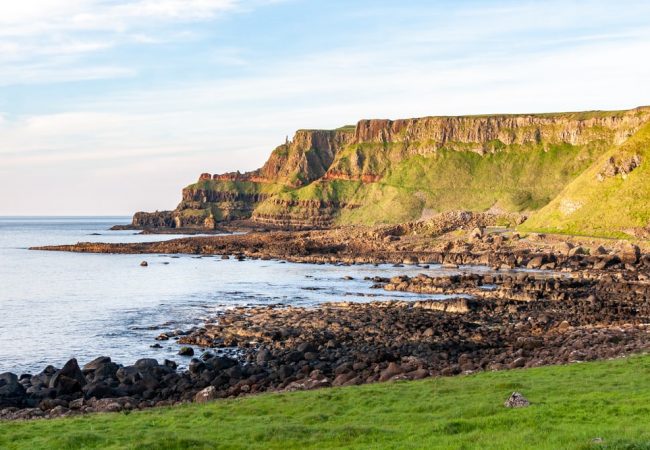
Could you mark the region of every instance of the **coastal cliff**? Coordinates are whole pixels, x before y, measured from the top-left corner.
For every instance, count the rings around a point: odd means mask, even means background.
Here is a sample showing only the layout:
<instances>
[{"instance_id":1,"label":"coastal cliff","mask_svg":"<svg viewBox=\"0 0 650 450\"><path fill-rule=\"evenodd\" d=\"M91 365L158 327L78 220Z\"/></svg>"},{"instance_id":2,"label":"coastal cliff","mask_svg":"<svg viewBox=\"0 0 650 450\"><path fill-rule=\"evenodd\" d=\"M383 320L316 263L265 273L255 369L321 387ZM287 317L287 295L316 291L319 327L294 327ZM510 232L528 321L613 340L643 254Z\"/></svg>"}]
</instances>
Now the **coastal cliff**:
<instances>
[{"instance_id":1,"label":"coastal cliff","mask_svg":"<svg viewBox=\"0 0 650 450\"><path fill-rule=\"evenodd\" d=\"M299 130L292 139L275 148L261 169L246 173L202 174L197 182L183 189L181 202L174 211L135 214L133 224L140 227L213 228L220 222L245 219L261 224L290 228L326 227L345 223L394 223L415 220L451 210L515 212L530 215L550 204L560 193L610 153L623 146L650 121L650 107L643 107L630 110L540 114L433 117L393 120L361 120L354 126L347 126L334 130ZM643 165L643 159L633 159L635 165ZM628 164L613 160L614 172L617 164Z\"/></svg>"}]
</instances>

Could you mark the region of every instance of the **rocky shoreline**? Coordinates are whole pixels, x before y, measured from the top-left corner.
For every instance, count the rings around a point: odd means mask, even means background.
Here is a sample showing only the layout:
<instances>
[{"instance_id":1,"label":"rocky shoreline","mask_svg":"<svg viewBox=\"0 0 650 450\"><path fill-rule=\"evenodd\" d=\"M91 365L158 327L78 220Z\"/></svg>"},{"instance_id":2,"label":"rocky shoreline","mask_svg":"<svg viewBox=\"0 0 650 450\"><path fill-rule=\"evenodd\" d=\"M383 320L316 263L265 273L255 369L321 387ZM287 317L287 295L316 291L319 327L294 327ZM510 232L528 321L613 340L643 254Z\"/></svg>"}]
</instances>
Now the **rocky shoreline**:
<instances>
[{"instance_id":1,"label":"rocky shoreline","mask_svg":"<svg viewBox=\"0 0 650 450\"><path fill-rule=\"evenodd\" d=\"M110 253L176 253L230 255L240 259L254 258L342 264L385 262L427 266L438 262L452 268L462 264L481 264L493 269L485 272L435 276L425 275L366 279L376 289L452 295L450 300L393 301L365 303L331 303L309 308L283 306L239 307L227 310L208 320L203 327L179 334L161 333L158 340L174 340L189 347L181 353L201 355L191 360L187 370L179 371L175 362L143 359L124 367L103 356L81 367L72 359L60 369L50 366L37 375L0 374L0 419L25 419L108 411L121 411L275 391L299 390L537 366L620 357L650 349L650 255L631 243L515 233L504 229L485 229L479 217L463 219L470 232L423 223L378 227L284 232L280 231L178 239L163 242L128 244L81 243L70 246L43 247L38 249Z\"/></svg>"},{"instance_id":2,"label":"rocky shoreline","mask_svg":"<svg viewBox=\"0 0 650 450\"><path fill-rule=\"evenodd\" d=\"M194 354L194 348L208 349L190 361L187 371L178 371L175 362L143 359L124 367L103 356L81 367L72 359L60 369L49 366L37 375L0 374L0 419L23 419L62 416L95 412L129 410L232 397L270 391L298 390L471 373L478 371L530 367L618 357L650 349L650 283L647 276L634 270L621 270L617 273L498 272L430 277L425 275L367 279L378 289L455 294L459 297L448 300L396 301L364 303L331 303L312 308L278 306L260 307L240 307L224 311L201 327L175 337L162 333L158 340L177 339L179 344L195 346L181 350L184 354Z\"/></svg>"},{"instance_id":3,"label":"rocky shoreline","mask_svg":"<svg viewBox=\"0 0 650 450\"><path fill-rule=\"evenodd\" d=\"M650 249L650 244L640 241L639 246L626 242L603 239L557 236L533 233L523 234L497 228L489 229L484 225L494 220L484 214L461 213L435 221L375 227L348 227L325 230L287 231L250 230L250 232L224 235L180 238L157 242L119 244L80 242L76 244L33 247L32 250L65 251L87 253L229 255L239 258L270 259L311 263L364 264L368 263L474 265L484 265L499 269L510 269L518 267L539 268L551 270L598 270L650 268L650 255L641 253Z\"/></svg>"}]
</instances>

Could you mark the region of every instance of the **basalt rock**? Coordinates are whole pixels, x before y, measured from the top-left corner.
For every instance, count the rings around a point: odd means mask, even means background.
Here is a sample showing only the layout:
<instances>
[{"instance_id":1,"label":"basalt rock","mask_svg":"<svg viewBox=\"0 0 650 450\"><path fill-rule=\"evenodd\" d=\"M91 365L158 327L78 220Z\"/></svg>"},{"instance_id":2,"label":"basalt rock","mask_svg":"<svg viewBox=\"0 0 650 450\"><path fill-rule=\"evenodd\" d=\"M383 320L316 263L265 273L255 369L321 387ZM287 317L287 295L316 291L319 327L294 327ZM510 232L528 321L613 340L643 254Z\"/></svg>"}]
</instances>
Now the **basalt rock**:
<instances>
[{"instance_id":1,"label":"basalt rock","mask_svg":"<svg viewBox=\"0 0 650 450\"><path fill-rule=\"evenodd\" d=\"M375 217L349 212L387 200L386 210L403 208L406 202L414 209L401 219L414 220L450 210L448 202L437 202L441 189L432 190L426 182L414 192L413 181L391 181L387 190L380 184L399 167L421 164L423 158L428 161L450 152L461 152L466 159L498 155L504 152L545 151L560 147L562 152L585 147L592 149L577 159L591 158L577 169L584 171L610 146L619 146L650 120L650 108L638 108L630 111L447 117L430 117L396 120L361 120L355 125L332 130L298 130L292 139L274 149L262 168L249 172L233 172L220 174L202 173L196 182L183 189L181 202L175 210L150 213L139 212L133 216L133 226L143 228L183 228L214 229L219 223L249 219L260 225L296 229L329 227L337 224L346 213L346 222L383 222L390 220L376 212ZM539 186L526 187L527 179L510 187L506 197L501 196L503 180L518 177L518 172L539 169L540 160L530 157L530 166L525 165L509 174L500 173L480 187L494 197L492 203L473 208L482 212L497 204L514 205L508 212L539 208L552 199L548 197L533 198ZM597 176L603 179L619 175L626 176L642 164L642 156L634 155L609 159ZM471 181L472 173L460 171L456 181L444 188L450 196L469 188L464 184ZM558 171L558 184L549 195L557 195L574 177ZM461 209L464 205L459 204L453 209ZM495 165L495 172L502 169Z\"/></svg>"}]
</instances>

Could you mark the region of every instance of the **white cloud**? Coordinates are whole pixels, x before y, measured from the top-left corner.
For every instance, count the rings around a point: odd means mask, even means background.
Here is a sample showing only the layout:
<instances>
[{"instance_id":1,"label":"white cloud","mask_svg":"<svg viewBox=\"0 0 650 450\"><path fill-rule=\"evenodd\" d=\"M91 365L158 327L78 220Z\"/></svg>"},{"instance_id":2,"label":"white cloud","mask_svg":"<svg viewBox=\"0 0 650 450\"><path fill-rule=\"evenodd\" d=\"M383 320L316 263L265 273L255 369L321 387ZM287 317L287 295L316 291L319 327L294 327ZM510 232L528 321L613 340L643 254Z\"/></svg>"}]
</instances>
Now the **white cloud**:
<instances>
[{"instance_id":1,"label":"white cloud","mask_svg":"<svg viewBox=\"0 0 650 450\"><path fill-rule=\"evenodd\" d=\"M246 75L228 76L222 74L200 82L178 80L171 84L94 94L52 110L63 112L0 116L0 191L6 191L26 177L37 176L47 185L57 184L57 190L32 193L49 198L0 206L0 213L22 213L31 204L50 205L50 213L109 213L173 207L178 200L180 187L194 180L200 171L218 172L259 167L273 147L298 128L332 128L364 118L396 118L428 115L627 108L650 103L650 60L639 55L650 54L650 31L632 27L606 27L567 33L556 31L580 23L581 14L571 2L564 17L539 18L552 15L553 7L529 2L514 10L493 10L487 15L462 14L449 17L441 26L399 27L388 36L363 35L340 46L296 55L272 55L249 65L249 53L233 45L209 52L205 58L233 68L245 68ZM77 57L123 44L123 40L158 44L169 37L136 26L144 13L155 23L203 20L250 4L227 2L193 2L194 12L178 11L179 2L130 2L131 8L91 11L95 16L104 12L115 15L110 25L94 24L92 17L78 18L91 0L77 1L70 17L51 22L37 15L33 20L62 24L67 34L59 40L33 44L31 52L46 59L18 65L0 64L0 85L76 79L135 76L137 72L127 66L79 64ZM65 210L78 192L78 185L92 186L87 196L101 200L105 211L88 211L82 199L72 203L77 210ZM109 30L91 40L74 40L78 30L90 25ZM21 51L10 43L0 44L0 61ZM106 185L119 184L120 198ZM611 8L611 16L618 20L621 13ZM599 25L608 18L599 17L591 21ZM47 59L47 53L58 54L57 59ZM116 3L102 3L107 8Z\"/></svg>"},{"instance_id":2,"label":"white cloud","mask_svg":"<svg viewBox=\"0 0 650 450\"><path fill-rule=\"evenodd\" d=\"M119 31L130 27L141 28L149 21L171 22L213 19L217 15L234 9L239 5L239 0L121 0L108 2L100 0L21 0L3 5L0 21L0 36L22 36L40 34L53 31L66 32L95 30L106 31Z\"/></svg>"},{"instance_id":3,"label":"white cloud","mask_svg":"<svg viewBox=\"0 0 650 450\"><path fill-rule=\"evenodd\" d=\"M0 16L0 67L3 67L0 83L4 85L122 77L134 72L135 68L105 67L83 60L84 56L98 53L120 46L133 44L150 45L162 43L174 39L187 39L188 33L180 29L164 29L169 26L180 26L194 22L214 19L223 14L236 11L241 5L241 0L118 0L114 1L96 0L21 0L13 2L4 2Z\"/></svg>"}]
</instances>

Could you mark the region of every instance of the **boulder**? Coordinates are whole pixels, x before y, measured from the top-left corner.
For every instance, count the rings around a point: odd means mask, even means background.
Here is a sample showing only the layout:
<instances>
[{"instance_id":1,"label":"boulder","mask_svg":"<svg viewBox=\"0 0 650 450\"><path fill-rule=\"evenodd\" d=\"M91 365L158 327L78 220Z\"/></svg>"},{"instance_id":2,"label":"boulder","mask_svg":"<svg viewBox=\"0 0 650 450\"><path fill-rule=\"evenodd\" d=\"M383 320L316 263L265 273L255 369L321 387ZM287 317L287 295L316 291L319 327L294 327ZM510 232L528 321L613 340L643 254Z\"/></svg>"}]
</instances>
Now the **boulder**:
<instances>
[{"instance_id":1,"label":"boulder","mask_svg":"<svg viewBox=\"0 0 650 450\"><path fill-rule=\"evenodd\" d=\"M636 245L629 243L625 243L622 247L618 254L619 259L624 263L629 264L636 264L639 260L641 256L640 248Z\"/></svg>"},{"instance_id":2,"label":"boulder","mask_svg":"<svg viewBox=\"0 0 650 450\"><path fill-rule=\"evenodd\" d=\"M258 365L263 365L269 361L272 357L272 355L270 351L266 349L262 349L257 353L256 357L256 361Z\"/></svg>"},{"instance_id":3,"label":"boulder","mask_svg":"<svg viewBox=\"0 0 650 450\"><path fill-rule=\"evenodd\" d=\"M542 266L549 262L549 261L546 255L537 255L530 259L526 266L529 269L538 269L542 268Z\"/></svg>"},{"instance_id":4,"label":"boulder","mask_svg":"<svg viewBox=\"0 0 650 450\"><path fill-rule=\"evenodd\" d=\"M183 346L185 347L181 347L178 352L178 355L183 356L192 356L194 355L194 351L191 347Z\"/></svg>"},{"instance_id":5,"label":"boulder","mask_svg":"<svg viewBox=\"0 0 650 450\"><path fill-rule=\"evenodd\" d=\"M80 391L82 387L86 385L87 381L78 365L77 360L74 358L67 362L63 367L52 376L49 382L49 387L56 389L59 394L69 394Z\"/></svg>"},{"instance_id":6,"label":"boulder","mask_svg":"<svg viewBox=\"0 0 650 450\"><path fill-rule=\"evenodd\" d=\"M414 256L408 256L403 260L403 264L408 265L417 265L419 262L418 258Z\"/></svg>"},{"instance_id":7,"label":"boulder","mask_svg":"<svg viewBox=\"0 0 650 450\"><path fill-rule=\"evenodd\" d=\"M389 363L387 368L382 371L380 376L379 381L386 381L393 377L394 376L403 373L403 368L398 364L394 362L390 362L392 363Z\"/></svg>"},{"instance_id":8,"label":"boulder","mask_svg":"<svg viewBox=\"0 0 650 450\"><path fill-rule=\"evenodd\" d=\"M589 253L585 248L581 246L578 246L571 249L568 254L569 256L584 255L588 254Z\"/></svg>"},{"instance_id":9,"label":"boulder","mask_svg":"<svg viewBox=\"0 0 650 450\"><path fill-rule=\"evenodd\" d=\"M197 393L194 397L194 403L205 403L214 400L218 398L218 393L217 389L213 386L208 386Z\"/></svg>"},{"instance_id":10,"label":"boulder","mask_svg":"<svg viewBox=\"0 0 650 450\"><path fill-rule=\"evenodd\" d=\"M484 235L484 230L483 228L475 227L469 234L469 239L472 240L477 240L481 239Z\"/></svg>"},{"instance_id":11,"label":"boulder","mask_svg":"<svg viewBox=\"0 0 650 450\"><path fill-rule=\"evenodd\" d=\"M215 356L215 357L208 359L205 363L206 366L213 370L218 371L228 369L238 364L237 360L224 356Z\"/></svg>"},{"instance_id":12,"label":"boulder","mask_svg":"<svg viewBox=\"0 0 650 450\"><path fill-rule=\"evenodd\" d=\"M2 373L0 376L0 407L14 407L21 406L25 398L26 393L24 387L20 384L17 376L12 373Z\"/></svg>"},{"instance_id":13,"label":"boulder","mask_svg":"<svg viewBox=\"0 0 650 450\"><path fill-rule=\"evenodd\" d=\"M157 360L152 358L144 358L137 360L134 365L137 369L142 370L146 370L158 367L159 365Z\"/></svg>"},{"instance_id":14,"label":"boulder","mask_svg":"<svg viewBox=\"0 0 650 450\"><path fill-rule=\"evenodd\" d=\"M120 383L127 384L133 384L138 382L142 377L139 370L134 366L127 366L119 368L116 372L116 376Z\"/></svg>"},{"instance_id":15,"label":"boulder","mask_svg":"<svg viewBox=\"0 0 650 450\"><path fill-rule=\"evenodd\" d=\"M504 406L508 408L519 408L526 407L530 406L530 402L519 392L513 392L509 398L504 402Z\"/></svg>"},{"instance_id":16,"label":"boulder","mask_svg":"<svg viewBox=\"0 0 650 450\"><path fill-rule=\"evenodd\" d=\"M120 366L112 362L108 362L99 366L92 372L88 374L89 380L92 373L92 380L95 381L104 380L110 378L116 378L116 373Z\"/></svg>"},{"instance_id":17,"label":"boulder","mask_svg":"<svg viewBox=\"0 0 650 450\"><path fill-rule=\"evenodd\" d=\"M93 382L88 384L82 388L82 390L86 399L96 398L99 399L113 397L114 393L112 388L104 382Z\"/></svg>"},{"instance_id":18,"label":"boulder","mask_svg":"<svg viewBox=\"0 0 650 450\"><path fill-rule=\"evenodd\" d=\"M97 358L84 365L82 369L82 372L86 373L87 372L96 370L99 367L107 363L111 363L111 358L106 356L101 356Z\"/></svg>"}]
</instances>

